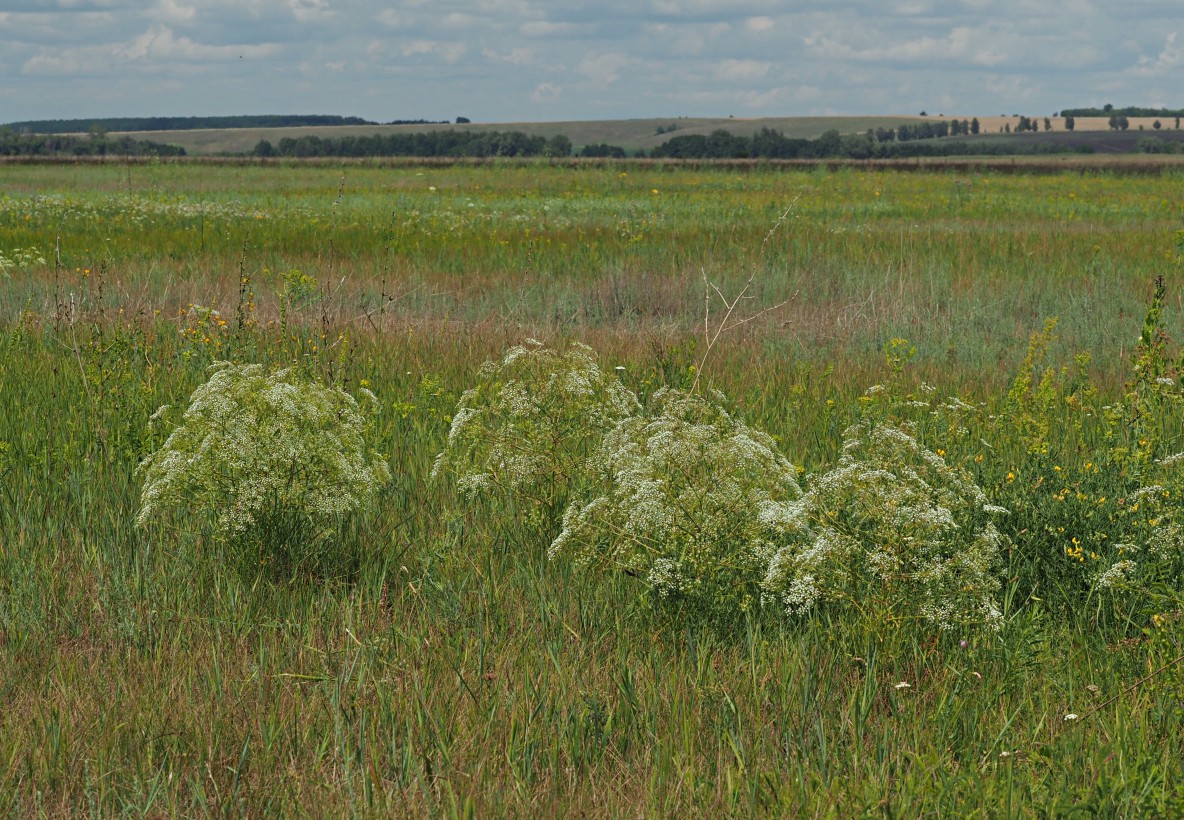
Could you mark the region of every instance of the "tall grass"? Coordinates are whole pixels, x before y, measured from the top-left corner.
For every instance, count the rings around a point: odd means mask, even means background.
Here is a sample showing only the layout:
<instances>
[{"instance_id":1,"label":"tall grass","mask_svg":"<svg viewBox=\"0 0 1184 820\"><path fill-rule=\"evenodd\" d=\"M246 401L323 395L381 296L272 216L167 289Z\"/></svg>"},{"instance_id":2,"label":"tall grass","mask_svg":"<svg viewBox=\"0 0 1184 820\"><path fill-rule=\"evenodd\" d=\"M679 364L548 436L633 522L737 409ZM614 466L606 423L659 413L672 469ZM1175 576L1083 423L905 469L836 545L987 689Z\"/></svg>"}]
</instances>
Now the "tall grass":
<instances>
[{"instance_id":1,"label":"tall grass","mask_svg":"<svg viewBox=\"0 0 1184 820\"><path fill-rule=\"evenodd\" d=\"M715 348L703 379L730 396L737 412L811 472L832 461L868 385L897 378L904 393L925 379L1002 417L1031 332L1060 316L1047 361L1058 368L1086 350L1098 405L1118 403L1156 274L1173 269L1178 180L1079 175L1025 177L552 168L544 165L390 171L296 167L220 170L168 164L144 167L9 167L0 212L0 249L38 247L48 264L9 271L0 304L0 814L691 815L1030 814L1172 815L1184 810L1181 639L1179 604L1166 599L1155 619L1119 624L1021 583L1025 553L1008 556L1001 631L944 632L915 623L826 615L801 620L770 613L726 625L653 610L635 577L590 578L546 558L547 540L510 505L466 500L428 475L459 397L482 362L528 335L583 339L639 393L692 384L701 354L703 275L727 289L757 269L755 308L792 300ZM367 383L380 399L374 445L389 457L393 478L372 509L353 523L369 555L352 578L255 581L231 571L200 529L136 528L136 464L161 441L147 419L161 404L185 400L217 357L276 364L299 359L346 390ZM987 489L1006 491L1008 473L1030 464L1030 440L997 428L989 449L958 454ZM1064 386L1046 438L1063 469L1083 469L1098 430L1064 402ZM899 375L884 359L884 342L906 336L918 351ZM283 288L292 269L316 279L318 291L296 300ZM793 197L799 200L762 257L761 240ZM1179 416L1168 414L1157 434L1169 446L1180 438ZM1177 286L1163 307L1169 330L1183 317Z\"/></svg>"}]
</instances>

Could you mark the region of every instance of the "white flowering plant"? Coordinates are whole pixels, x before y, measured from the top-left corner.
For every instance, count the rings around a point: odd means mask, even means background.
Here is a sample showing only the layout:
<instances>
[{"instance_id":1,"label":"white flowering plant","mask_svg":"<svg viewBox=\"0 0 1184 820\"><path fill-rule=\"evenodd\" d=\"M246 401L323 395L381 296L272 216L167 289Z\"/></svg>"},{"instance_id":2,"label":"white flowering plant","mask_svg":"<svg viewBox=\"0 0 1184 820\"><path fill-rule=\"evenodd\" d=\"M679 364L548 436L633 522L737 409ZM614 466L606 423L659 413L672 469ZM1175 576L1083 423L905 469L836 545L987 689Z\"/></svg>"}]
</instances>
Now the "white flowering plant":
<instances>
[{"instance_id":1,"label":"white flowering plant","mask_svg":"<svg viewBox=\"0 0 1184 820\"><path fill-rule=\"evenodd\" d=\"M778 452L772 437L749 427L724 409L720 397L708 398L674 389L664 389L652 396L647 414L627 418L607 435L588 463L599 481L600 493L584 500L574 499L564 515L562 531L550 547L551 558L571 561L580 568L602 571L620 570L644 580L660 601L710 612L742 611L760 601L760 584L773 544L765 538L762 518L800 495L794 466Z\"/></svg>"},{"instance_id":2,"label":"white flowering plant","mask_svg":"<svg viewBox=\"0 0 1184 820\"><path fill-rule=\"evenodd\" d=\"M792 614L804 614L823 606L857 609L879 618L920 618L940 627L974 623L996 626L1000 620L998 566L1006 540L991 520L1007 511L990 503L970 475L920 443L909 424L866 419L847 430L839 463L831 469L808 479L804 494L793 502L763 511L763 521L780 545L771 557L763 584L766 600L776 602Z\"/></svg>"},{"instance_id":3,"label":"white flowering plant","mask_svg":"<svg viewBox=\"0 0 1184 820\"><path fill-rule=\"evenodd\" d=\"M37 248L23 248L17 247L8 252L0 251L0 275L8 277L13 269L23 270L44 266L48 263L42 254Z\"/></svg>"},{"instance_id":4,"label":"white flowering plant","mask_svg":"<svg viewBox=\"0 0 1184 820\"><path fill-rule=\"evenodd\" d=\"M438 455L432 471L433 478L452 474L462 492L472 495L491 495L526 500L552 512L562 508L572 487L587 476L586 459L606 432L641 411L636 396L613 374L602 371L591 348L575 342L563 350L553 350L534 340L528 341L507 351L500 362L486 362L479 371L479 383L461 396L454 414L445 449Z\"/></svg>"},{"instance_id":5,"label":"white flowering plant","mask_svg":"<svg viewBox=\"0 0 1184 820\"><path fill-rule=\"evenodd\" d=\"M366 445L368 424L357 401L341 389L322 385L293 367L270 372L261 365L218 362L211 366L208 380L194 391L181 420L162 445L141 462L136 473L144 480L137 522L143 526L174 511L187 510L204 514L216 540L230 546L235 557L279 569L324 565L336 557L342 519L366 506L391 475L385 459ZM359 393L373 410L377 401L365 388ZM166 405L153 416L155 422L167 412Z\"/></svg>"}]
</instances>

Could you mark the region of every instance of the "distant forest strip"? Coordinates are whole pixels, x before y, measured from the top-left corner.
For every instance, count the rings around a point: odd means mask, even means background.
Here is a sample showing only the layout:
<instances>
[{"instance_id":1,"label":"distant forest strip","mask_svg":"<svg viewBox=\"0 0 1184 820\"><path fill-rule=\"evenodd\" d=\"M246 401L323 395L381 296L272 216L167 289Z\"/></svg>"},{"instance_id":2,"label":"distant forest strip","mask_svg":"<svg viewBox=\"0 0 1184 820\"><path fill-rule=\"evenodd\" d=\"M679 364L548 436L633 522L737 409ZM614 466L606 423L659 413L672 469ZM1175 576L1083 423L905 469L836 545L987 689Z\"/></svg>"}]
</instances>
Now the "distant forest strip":
<instances>
[{"instance_id":1,"label":"distant forest strip","mask_svg":"<svg viewBox=\"0 0 1184 820\"><path fill-rule=\"evenodd\" d=\"M367 125L442 124L442 122L423 120L397 120L386 123L378 123L360 118L329 115L245 115L240 116L119 118L35 120L10 123L6 126L18 131L45 134L84 133L96 128L112 132L160 131L179 130L258 128L354 125Z\"/></svg>"},{"instance_id":2,"label":"distant forest strip","mask_svg":"<svg viewBox=\"0 0 1184 820\"><path fill-rule=\"evenodd\" d=\"M888 143L902 143L979 132L976 122L932 122L846 136L833 129L816 139L788 138L780 131L764 128L752 136L736 136L722 129L707 135L680 135L667 140L647 155L656 158L722 159L759 158L771 159L942 155L943 151L921 145L913 151L883 147ZM563 134L547 137L516 132L447 130L383 135L331 137L305 136L281 139L276 145L261 139L252 152L257 157L359 157L382 156L439 157L565 157L574 155L571 140ZM577 156L623 158L628 154L622 147L603 143L583 146Z\"/></svg>"},{"instance_id":3,"label":"distant forest strip","mask_svg":"<svg viewBox=\"0 0 1184 820\"><path fill-rule=\"evenodd\" d=\"M254 147L253 155L261 157L364 157L389 156L418 157L530 157L546 156L565 157L572 154L571 140L562 134L550 138L518 132L478 131L448 130L365 136L321 137L309 135L293 138L283 138L274 145L263 139ZM623 157L623 150L617 149Z\"/></svg>"},{"instance_id":4,"label":"distant forest strip","mask_svg":"<svg viewBox=\"0 0 1184 820\"><path fill-rule=\"evenodd\" d=\"M179 146L163 144L145 140L137 140L128 136L113 138L102 136L89 136L85 137L62 135L20 134L10 128L0 128L0 156L37 157L132 156L148 156L177 157L186 155L185 150Z\"/></svg>"},{"instance_id":5,"label":"distant forest strip","mask_svg":"<svg viewBox=\"0 0 1184 820\"><path fill-rule=\"evenodd\" d=\"M693 160L885 160L920 158L1040 155L1075 153L1184 153L1184 131L1039 132L1031 120L1030 133L980 135L977 122L929 122L851 134L830 130L815 139L786 137L782 131L764 128L747 137L719 129L709 134L679 134L648 152L639 151L629 154L622 147L603 143L586 145L576 152L570 139L562 134L547 137L519 132L442 130L367 136L320 137L311 135L283 138L276 144L261 139L249 155L260 158L420 158L424 159L553 158L639 158ZM9 127L0 127L0 156L21 157L185 156L185 149L129 136L110 137L101 129L92 129L86 136L20 133Z\"/></svg>"},{"instance_id":6,"label":"distant forest strip","mask_svg":"<svg viewBox=\"0 0 1184 820\"><path fill-rule=\"evenodd\" d=\"M1184 132L1074 132L980 135L959 128L957 134L944 128L945 123L935 123L932 128L940 133L928 133L929 122L919 126L904 126L899 129L879 129L856 134L843 134L830 130L815 140L788 138L778 131L763 129L750 137L740 136L721 130L708 135L683 135L667 141L649 153L651 158L704 159L902 159L932 157L971 157L1104 153L1178 153L1184 150Z\"/></svg>"},{"instance_id":7,"label":"distant forest strip","mask_svg":"<svg viewBox=\"0 0 1184 820\"><path fill-rule=\"evenodd\" d=\"M647 153L635 152L632 157L683 159L879 159L964 156L1001 156L1106 152L1172 153L1181 149L1175 134L1169 139L1124 135L1075 134L1063 132L1039 134L1032 120L1029 134L980 136L977 121L929 122L851 134L830 130L815 139L786 137L783 132L765 128L748 137L721 129L708 134L686 134L673 137ZM252 155L263 158L372 157L473 158L504 157L592 157L625 158L627 153L622 147L605 144L585 145L576 153L569 138L560 134L549 138L520 132L442 130L400 134L334 137L305 136L281 139L276 145L262 139L255 147Z\"/></svg>"},{"instance_id":8,"label":"distant forest strip","mask_svg":"<svg viewBox=\"0 0 1184 820\"><path fill-rule=\"evenodd\" d=\"M1184 117L1184 109L1150 108L1131 106L1119 108L1108 105L1101 108L1091 107L1087 108L1065 109L1060 112L1061 117L1109 117L1114 116L1176 118Z\"/></svg>"}]
</instances>

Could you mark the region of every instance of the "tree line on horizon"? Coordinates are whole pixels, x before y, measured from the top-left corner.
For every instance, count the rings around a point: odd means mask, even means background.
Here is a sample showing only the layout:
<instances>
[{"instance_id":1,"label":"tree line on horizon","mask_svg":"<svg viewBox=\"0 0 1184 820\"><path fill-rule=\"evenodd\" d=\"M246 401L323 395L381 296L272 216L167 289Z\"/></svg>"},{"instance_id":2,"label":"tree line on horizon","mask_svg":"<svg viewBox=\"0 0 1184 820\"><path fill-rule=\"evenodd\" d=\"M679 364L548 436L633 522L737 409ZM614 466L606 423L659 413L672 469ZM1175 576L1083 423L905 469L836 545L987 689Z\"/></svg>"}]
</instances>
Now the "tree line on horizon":
<instances>
[{"instance_id":1,"label":"tree line on horizon","mask_svg":"<svg viewBox=\"0 0 1184 820\"><path fill-rule=\"evenodd\" d=\"M568 137L560 134L550 138L518 132L448 130L358 136L324 137L309 135L282 138L275 145L266 139L258 141L251 153L257 157L363 157L386 156L433 157L564 157L572 155L572 143Z\"/></svg>"},{"instance_id":2,"label":"tree line on horizon","mask_svg":"<svg viewBox=\"0 0 1184 820\"><path fill-rule=\"evenodd\" d=\"M1184 109L1175 109L1129 106L1117 108L1111 104L1106 104L1101 108L1093 107L1064 109L1059 113L1063 117L1144 117L1177 118L1184 117Z\"/></svg>"},{"instance_id":3,"label":"tree line on horizon","mask_svg":"<svg viewBox=\"0 0 1184 820\"><path fill-rule=\"evenodd\" d=\"M383 156L436 157L593 157L624 158L630 155L623 147L606 143L588 144L575 153L571 140L563 134L547 137L516 132L448 130L411 133L332 137L309 135L283 138L274 144L266 139L258 141L251 153L257 157L368 157ZM840 157L861 158L884 155L905 156L898 148L895 153L881 147L887 143L903 143L979 133L979 123L977 119L905 124L893 129L870 129L864 134L843 135L833 129L814 139L787 137L780 131L764 127L751 136L735 135L721 128L708 135L691 134L674 136L648 153L649 158L768 158L775 159ZM643 150L632 153L635 157L648 156Z\"/></svg>"},{"instance_id":4,"label":"tree line on horizon","mask_svg":"<svg viewBox=\"0 0 1184 820\"><path fill-rule=\"evenodd\" d=\"M1069 145L1061 141L949 140L945 137L975 137L981 130L976 119L902 124L895 128L878 128L847 135L833 129L814 139L788 137L776 129L762 128L750 136L734 134L721 128L709 134L678 134L651 150L630 153L620 146L603 143L583 145L577 153L569 137L559 134L548 137L520 132L439 130L385 135L322 137L310 135L280 139L277 145L261 139L249 154L260 158L351 157L532 157L565 158L570 156L613 158L639 157L685 159L887 159L958 155L977 156L1079 152L1092 152L1095 147L1085 142ZM0 127L0 155L15 156L185 156L181 147L123 136L111 139L100 125L94 124L87 136L22 134L9 127ZM1158 153L1178 151L1175 141L1145 140L1127 149ZM1036 120L1024 117L1014 132L1040 131Z\"/></svg>"},{"instance_id":5,"label":"tree line on horizon","mask_svg":"<svg viewBox=\"0 0 1184 820\"><path fill-rule=\"evenodd\" d=\"M944 138L978 136L981 131L978 119L903 124L895 128L869 129L864 133L843 134L833 129L814 139L789 137L776 129L762 128L750 136L738 135L720 128L709 134L684 134L675 136L648 152L641 150L630 153L620 146L604 143L585 145L576 153L570 139L562 134L546 137L518 132L442 130L403 134L335 137L305 136L281 139L276 145L262 139L250 153L260 158L340 157L542 157L561 158L573 156L618 158L637 157L684 159L802 159L837 158L861 159L967 155L976 156L1086 152L1094 150L1089 144L1067 145L1061 142L1017 142L987 138L976 140ZM1030 120L1024 130L1039 131L1036 120Z\"/></svg>"},{"instance_id":6,"label":"tree line on horizon","mask_svg":"<svg viewBox=\"0 0 1184 820\"><path fill-rule=\"evenodd\" d=\"M22 134L9 127L0 127L0 156L150 156L173 157L187 156L185 149L179 146L146 140L137 140L130 136L110 137L100 130L91 131L87 136L52 134Z\"/></svg>"}]
</instances>

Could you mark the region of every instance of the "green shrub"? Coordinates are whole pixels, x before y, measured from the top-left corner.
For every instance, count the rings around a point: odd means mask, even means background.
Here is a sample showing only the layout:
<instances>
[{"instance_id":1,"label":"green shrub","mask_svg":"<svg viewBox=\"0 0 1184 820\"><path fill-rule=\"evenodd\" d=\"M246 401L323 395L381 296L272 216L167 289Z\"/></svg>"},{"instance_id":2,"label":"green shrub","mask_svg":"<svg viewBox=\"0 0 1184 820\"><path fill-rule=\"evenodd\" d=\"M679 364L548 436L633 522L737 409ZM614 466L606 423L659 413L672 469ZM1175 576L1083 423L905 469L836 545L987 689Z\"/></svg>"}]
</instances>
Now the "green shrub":
<instances>
[{"instance_id":1,"label":"green shrub","mask_svg":"<svg viewBox=\"0 0 1184 820\"><path fill-rule=\"evenodd\" d=\"M137 523L146 525L169 510L190 510L203 517L215 539L231 546L237 557L285 567L332 559L342 518L364 507L391 475L385 460L366 446L367 423L355 399L340 389L324 386L293 368L268 373L262 365L219 362L210 367L210 378L192 394L181 422L158 450L143 460L137 471L144 481ZM373 405L374 395L363 389L362 396ZM167 406L154 415L155 420L166 412Z\"/></svg>"},{"instance_id":2,"label":"green shrub","mask_svg":"<svg viewBox=\"0 0 1184 820\"><path fill-rule=\"evenodd\" d=\"M1179 509L1184 493L1179 417L1182 400L1180 364L1168 355L1173 343L1162 322L1167 286L1160 276L1131 363L1131 373L1119 401L1103 406L1083 367L1089 360L1078 355L1077 371L1048 367L1038 381L1035 377L1051 340L1052 322L1032 337L1029 352L1009 394L1008 411L995 418L985 434L996 442L1023 441L1023 456L1006 465L1006 476L997 476L992 492L997 502L1009 508L1018 559L1015 566L1019 592L1041 598L1046 606L1059 613L1088 611L1092 621L1110 617L1137 630L1148 616L1166 605L1161 597L1184 581L1184 520ZM1169 607L1178 602L1178 591L1169 593Z\"/></svg>"}]
</instances>

